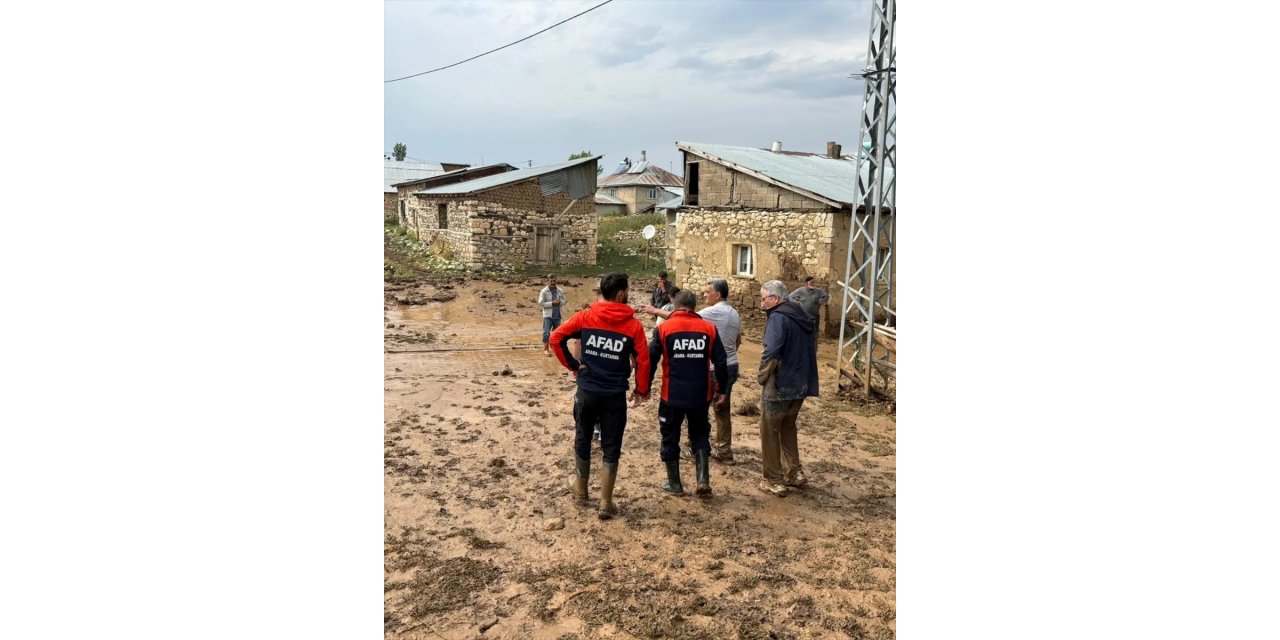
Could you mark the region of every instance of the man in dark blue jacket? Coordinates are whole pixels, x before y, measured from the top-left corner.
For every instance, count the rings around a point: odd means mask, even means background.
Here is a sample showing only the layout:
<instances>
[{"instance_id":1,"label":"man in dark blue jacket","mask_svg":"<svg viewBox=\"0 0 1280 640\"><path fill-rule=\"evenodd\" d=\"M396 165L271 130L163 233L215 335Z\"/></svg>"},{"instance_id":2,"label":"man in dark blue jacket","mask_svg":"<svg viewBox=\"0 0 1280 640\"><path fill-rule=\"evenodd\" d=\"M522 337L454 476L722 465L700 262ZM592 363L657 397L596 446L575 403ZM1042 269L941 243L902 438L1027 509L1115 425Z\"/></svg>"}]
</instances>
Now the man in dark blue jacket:
<instances>
[{"instance_id":1,"label":"man in dark blue jacket","mask_svg":"<svg viewBox=\"0 0 1280 640\"><path fill-rule=\"evenodd\" d=\"M709 482L710 436L709 408L711 404L723 402L728 383L726 353L715 325L694 313L696 298L692 291L679 291L673 299L674 310L662 324L655 328L649 349L650 379L654 381L660 364L662 373L661 396L658 413L661 439L660 456L667 469L667 483L661 487L666 492L679 495L684 493L679 470L679 438L682 423L687 420L689 437L696 462L697 494L704 497L712 494Z\"/></svg>"},{"instance_id":2,"label":"man in dark blue jacket","mask_svg":"<svg viewBox=\"0 0 1280 640\"><path fill-rule=\"evenodd\" d=\"M761 490L779 496L786 496L789 487L803 487L807 482L802 470L798 452L796 421L805 397L819 395L816 353L817 347L817 321L796 303L789 300L787 286L777 279L763 284L760 291L760 305L767 317L758 381L762 387L761 444L764 481L759 485Z\"/></svg>"}]
</instances>

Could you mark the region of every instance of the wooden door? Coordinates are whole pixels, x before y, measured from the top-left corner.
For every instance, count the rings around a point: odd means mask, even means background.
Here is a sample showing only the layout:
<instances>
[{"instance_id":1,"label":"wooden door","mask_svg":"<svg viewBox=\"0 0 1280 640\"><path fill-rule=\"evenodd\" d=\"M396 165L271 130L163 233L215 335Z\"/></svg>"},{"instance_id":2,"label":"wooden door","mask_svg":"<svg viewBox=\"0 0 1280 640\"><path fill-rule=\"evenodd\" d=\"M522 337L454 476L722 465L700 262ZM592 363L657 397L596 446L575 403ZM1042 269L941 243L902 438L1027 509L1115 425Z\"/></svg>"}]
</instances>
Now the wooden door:
<instances>
[{"instance_id":1,"label":"wooden door","mask_svg":"<svg viewBox=\"0 0 1280 640\"><path fill-rule=\"evenodd\" d=\"M559 229L555 227L541 227L535 227L533 262L542 265L556 265L558 261Z\"/></svg>"}]
</instances>

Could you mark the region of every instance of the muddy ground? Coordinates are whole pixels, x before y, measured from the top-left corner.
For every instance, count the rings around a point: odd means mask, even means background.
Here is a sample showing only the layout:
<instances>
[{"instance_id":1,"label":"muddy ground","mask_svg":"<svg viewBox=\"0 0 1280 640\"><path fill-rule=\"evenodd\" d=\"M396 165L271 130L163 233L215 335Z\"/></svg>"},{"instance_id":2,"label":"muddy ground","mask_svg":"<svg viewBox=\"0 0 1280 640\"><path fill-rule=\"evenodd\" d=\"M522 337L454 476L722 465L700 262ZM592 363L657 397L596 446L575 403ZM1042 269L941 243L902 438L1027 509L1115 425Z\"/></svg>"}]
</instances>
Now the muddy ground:
<instances>
[{"instance_id":1,"label":"muddy ground","mask_svg":"<svg viewBox=\"0 0 1280 640\"><path fill-rule=\"evenodd\" d=\"M572 472L574 383L554 358L543 356L537 295L543 283L533 278L482 279L461 275L427 282L387 285L385 315L385 634L387 638L893 638L895 631L895 421L884 406L859 404L835 395L835 340L820 344L821 397L807 400L799 417L799 446L810 486L781 499L762 493L758 416L734 415L734 467L712 462L712 498L668 496L659 490L665 472L659 459L656 398L629 413L615 495L620 515L606 522L595 517L601 453L593 446L591 501L584 507L572 501L566 483ZM752 375L760 357L760 311L740 308L747 326L739 358L744 375L734 389L735 414L758 404L760 390ZM594 279L570 278L566 288L572 312L593 298ZM695 484L692 461L681 461L686 491Z\"/></svg>"}]
</instances>

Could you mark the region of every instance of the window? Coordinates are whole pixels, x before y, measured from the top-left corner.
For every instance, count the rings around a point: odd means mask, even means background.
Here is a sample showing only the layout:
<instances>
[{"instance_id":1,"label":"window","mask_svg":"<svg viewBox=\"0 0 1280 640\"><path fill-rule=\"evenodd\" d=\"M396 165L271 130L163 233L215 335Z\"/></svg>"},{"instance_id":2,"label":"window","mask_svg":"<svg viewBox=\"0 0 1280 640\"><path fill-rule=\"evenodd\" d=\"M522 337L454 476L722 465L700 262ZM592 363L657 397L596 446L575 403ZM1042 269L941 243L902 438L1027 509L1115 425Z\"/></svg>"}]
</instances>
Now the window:
<instances>
[{"instance_id":1,"label":"window","mask_svg":"<svg viewBox=\"0 0 1280 640\"><path fill-rule=\"evenodd\" d=\"M612 197L616 197L617 195L617 189L615 188L612 188L608 189L608 195Z\"/></svg>"},{"instance_id":2,"label":"window","mask_svg":"<svg viewBox=\"0 0 1280 640\"><path fill-rule=\"evenodd\" d=\"M646 198L650 200L655 200L657 196L657 189L647 189L646 194Z\"/></svg>"},{"instance_id":3,"label":"window","mask_svg":"<svg viewBox=\"0 0 1280 640\"><path fill-rule=\"evenodd\" d=\"M735 275L746 276L754 276L754 270L752 248L750 245L732 245L732 254L734 262L734 271Z\"/></svg>"},{"instance_id":4,"label":"window","mask_svg":"<svg viewBox=\"0 0 1280 640\"><path fill-rule=\"evenodd\" d=\"M448 208L446 204L440 204L438 207L438 229L448 229Z\"/></svg>"},{"instance_id":5,"label":"window","mask_svg":"<svg viewBox=\"0 0 1280 640\"><path fill-rule=\"evenodd\" d=\"M699 181L699 164L695 162L686 163L685 170L685 184L684 205L698 205Z\"/></svg>"}]
</instances>

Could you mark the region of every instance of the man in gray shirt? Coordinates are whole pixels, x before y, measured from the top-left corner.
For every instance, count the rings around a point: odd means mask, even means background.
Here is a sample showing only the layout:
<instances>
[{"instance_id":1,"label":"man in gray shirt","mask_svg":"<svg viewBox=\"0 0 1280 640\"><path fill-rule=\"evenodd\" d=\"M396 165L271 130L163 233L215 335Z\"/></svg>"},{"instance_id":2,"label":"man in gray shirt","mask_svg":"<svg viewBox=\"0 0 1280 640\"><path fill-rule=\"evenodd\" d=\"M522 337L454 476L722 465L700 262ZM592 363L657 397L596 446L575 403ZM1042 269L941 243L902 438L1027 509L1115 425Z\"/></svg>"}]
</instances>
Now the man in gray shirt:
<instances>
[{"instance_id":1,"label":"man in gray shirt","mask_svg":"<svg viewBox=\"0 0 1280 640\"><path fill-rule=\"evenodd\" d=\"M706 306L698 313L701 317L715 325L726 352L728 383L721 403L713 405L715 428L713 435L711 458L725 464L733 464L734 460L732 451L731 400L732 388L739 376L738 349L741 343L741 320L738 311L728 304L726 300L729 292L727 280L721 279L709 279L702 289Z\"/></svg>"},{"instance_id":2,"label":"man in gray shirt","mask_svg":"<svg viewBox=\"0 0 1280 640\"><path fill-rule=\"evenodd\" d=\"M814 280L813 276L806 276L804 286L798 288L790 293L789 299L798 304L811 316L817 319L819 314L820 307L828 302L829 295L824 290L820 289L813 285Z\"/></svg>"}]
</instances>

